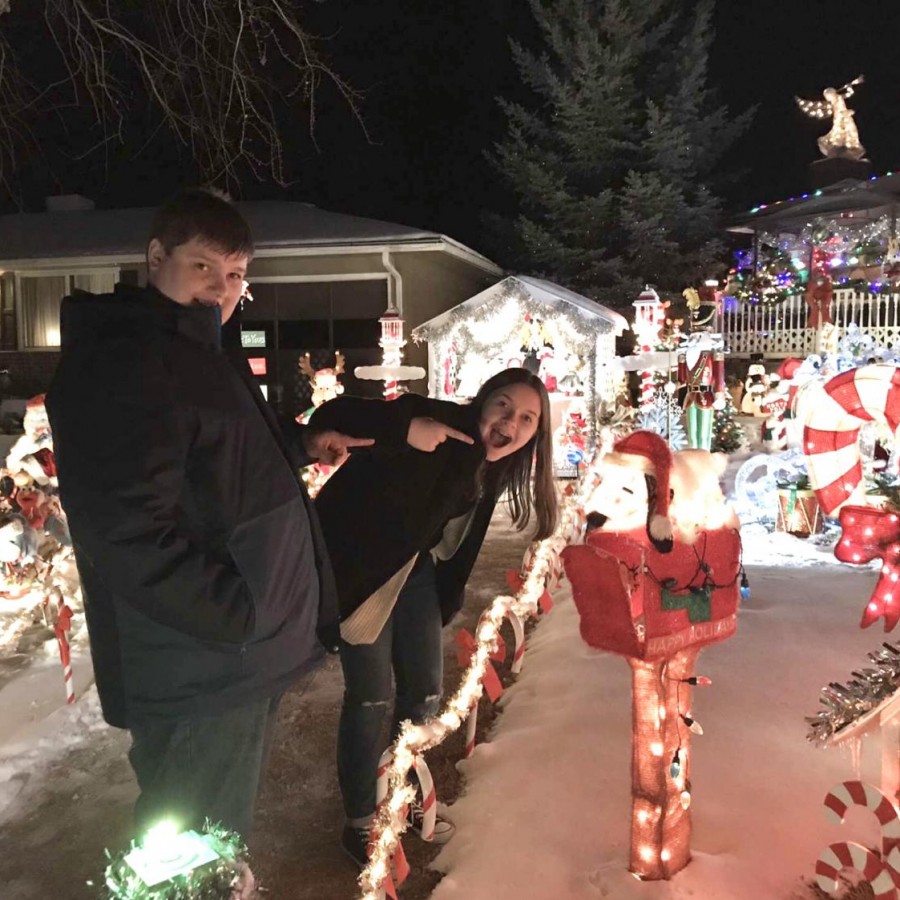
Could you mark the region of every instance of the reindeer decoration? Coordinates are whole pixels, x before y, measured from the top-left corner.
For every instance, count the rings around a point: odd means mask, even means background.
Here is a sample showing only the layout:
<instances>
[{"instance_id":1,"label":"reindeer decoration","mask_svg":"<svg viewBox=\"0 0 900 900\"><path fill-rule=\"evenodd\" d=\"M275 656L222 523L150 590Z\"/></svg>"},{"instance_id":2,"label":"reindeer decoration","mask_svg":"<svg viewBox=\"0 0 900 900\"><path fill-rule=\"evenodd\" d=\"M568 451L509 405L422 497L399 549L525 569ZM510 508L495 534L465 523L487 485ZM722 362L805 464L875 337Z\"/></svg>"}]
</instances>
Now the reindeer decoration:
<instances>
[{"instance_id":1,"label":"reindeer decoration","mask_svg":"<svg viewBox=\"0 0 900 900\"><path fill-rule=\"evenodd\" d=\"M343 385L338 381L344 370L345 358L339 350L335 353L335 364L333 368L314 369L311 363L311 358L308 352L301 357L299 364L301 373L308 378L312 389L312 407L316 408L325 402L342 394L344 390Z\"/></svg>"}]
</instances>

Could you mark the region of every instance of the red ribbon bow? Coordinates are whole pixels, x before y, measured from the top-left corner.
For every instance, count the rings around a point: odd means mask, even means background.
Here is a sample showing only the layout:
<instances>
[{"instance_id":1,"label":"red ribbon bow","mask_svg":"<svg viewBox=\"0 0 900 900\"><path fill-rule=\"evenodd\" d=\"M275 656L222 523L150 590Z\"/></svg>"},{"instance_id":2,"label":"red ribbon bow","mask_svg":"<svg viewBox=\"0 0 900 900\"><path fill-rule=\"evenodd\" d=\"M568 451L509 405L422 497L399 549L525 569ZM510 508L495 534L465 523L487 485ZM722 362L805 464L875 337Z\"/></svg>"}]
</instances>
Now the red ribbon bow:
<instances>
[{"instance_id":1,"label":"red ribbon bow","mask_svg":"<svg viewBox=\"0 0 900 900\"><path fill-rule=\"evenodd\" d=\"M878 508L847 505L841 509L839 518L843 531L842 536L834 551L836 558L843 562L860 564L881 558L883 562L879 579L865 608L860 625L865 628L884 615L884 631L891 631L900 620L900 517L895 513Z\"/></svg>"}]
</instances>

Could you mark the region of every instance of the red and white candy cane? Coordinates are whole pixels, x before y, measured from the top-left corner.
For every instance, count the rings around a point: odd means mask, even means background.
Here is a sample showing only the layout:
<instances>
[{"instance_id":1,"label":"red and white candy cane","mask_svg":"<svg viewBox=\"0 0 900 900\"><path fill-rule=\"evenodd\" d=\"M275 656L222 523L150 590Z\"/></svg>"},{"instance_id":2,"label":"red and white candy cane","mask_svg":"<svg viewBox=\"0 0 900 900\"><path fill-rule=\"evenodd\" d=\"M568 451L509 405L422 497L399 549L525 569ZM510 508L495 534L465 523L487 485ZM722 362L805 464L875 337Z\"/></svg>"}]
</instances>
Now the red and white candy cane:
<instances>
[{"instance_id":1,"label":"red and white candy cane","mask_svg":"<svg viewBox=\"0 0 900 900\"><path fill-rule=\"evenodd\" d=\"M798 410L803 429L803 444L810 481L824 514L832 515L845 504L863 502L863 472L858 440L860 428L868 422L886 423L894 433L900 425L900 368L890 365L872 364L839 374L820 385L808 385L799 398Z\"/></svg>"},{"instance_id":2,"label":"red and white candy cane","mask_svg":"<svg viewBox=\"0 0 900 900\"><path fill-rule=\"evenodd\" d=\"M417 777L422 795L423 819L421 834L422 840L429 841L433 840L437 809L436 793L432 776L423 755L418 753L413 759L413 770ZM393 750L389 747L383 753L379 763L376 786L376 806L382 803L388 792L388 772L393 759Z\"/></svg>"},{"instance_id":3,"label":"red and white candy cane","mask_svg":"<svg viewBox=\"0 0 900 900\"><path fill-rule=\"evenodd\" d=\"M824 802L827 811L826 815L837 824L842 824L851 805L871 810L881 827L883 857L886 859L894 849L900 847L900 818L896 809L887 796L874 786L860 781L848 781L834 787L826 796Z\"/></svg>"},{"instance_id":4,"label":"red and white candy cane","mask_svg":"<svg viewBox=\"0 0 900 900\"><path fill-rule=\"evenodd\" d=\"M860 845L850 842L831 844L820 856L816 866L817 881L824 891L833 892L838 887L837 874L844 868L856 869L871 884L877 898L896 898L896 890L900 885L900 816L892 803L878 788L860 781L848 781L836 786L826 796L824 802L829 818L839 824L843 823L850 806L856 806L871 810L881 828L882 852L880 857Z\"/></svg>"},{"instance_id":5,"label":"red and white candy cane","mask_svg":"<svg viewBox=\"0 0 900 900\"><path fill-rule=\"evenodd\" d=\"M823 850L816 863L815 869L817 886L823 891L830 894L835 893L840 887L839 873L843 870L856 871L873 889L875 900L897 900L897 891L889 869L874 852L855 842L842 842L832 844Z\"/></svg>"},{"instance_id":6,"label":"red and white candy cane","mask_svg":"<svg viewBox=\"0 0 900 900\"><path fill-rule=\"evenodd\" d=\"M551 593L557 589L560 581L564 574L563 564L559 553L551 549L547 554L548 565L545 586ZM528 574L535 562L537 543L532 543L526 548L520 572Z\"/></svg>"},{"instance_id":7,"label":"red and white candy cane","mask_svg":"<svg viewBox=\"0 0 900 900\"><path fill-rule=\"evenodd\" d=\"M474 751L476 743L476 732L478 708L477 702L470 708L466 722L466 742L464 752L464 758L469 758Z\"/></svg>"},{"instance_id":8,"label":"red and white candy cane","mask_svg":"<svg viewBox=\"0 0 900 900\"><path fill-rule=\"evenodd\" d=\"M376 790L376 806L380 805L387 795L388 791L388 772L393 759L393 754L392 747L388 747L383 753L380 759L377 771Z\"/></svg>"},{"instance_id":9,"label":"red and white candy cane","mask_svg":"<svg viewBox=\"0 0 900 900\"><path fill-rule=\"evenodd\" d=\"M507 615L513 630L515 643L513 659L511 666L511 672L514 674L519 674L521 670L524 659L525 651L525 633L524 624L521 618L513 611L509 609Z\"/></svg>"},{"instance_id":10,"label":"red and white candy cane","mask_svg":"<svg viewBox=\"0 0 900 900\"><path fill-rule=\"evenodd\" d=\"M70 647L68 637L73 616L73 612L65 602L61 592L54 590L57 601L57 619L54 630L58 645L61 663L63 668L67 704L75 703L75 696Z\"/></svg>"}]
</instances>

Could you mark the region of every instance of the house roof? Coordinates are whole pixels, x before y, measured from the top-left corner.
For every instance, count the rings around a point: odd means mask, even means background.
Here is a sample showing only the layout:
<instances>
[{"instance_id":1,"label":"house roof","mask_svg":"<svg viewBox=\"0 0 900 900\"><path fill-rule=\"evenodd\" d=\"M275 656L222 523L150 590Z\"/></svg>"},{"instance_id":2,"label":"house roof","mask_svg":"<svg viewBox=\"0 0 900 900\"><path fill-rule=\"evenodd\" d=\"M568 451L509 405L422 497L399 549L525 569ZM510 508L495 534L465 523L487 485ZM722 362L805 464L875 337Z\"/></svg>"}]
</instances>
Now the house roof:
<instances>
[{"instance_id":1,"label":"house roof","mask_svg":"<svg viewBox=\"0 0 900 900\"><path fill-rule=\"evenodd\" d=\"M414 329L412 335L415 340L432 340L439 336L452 322L486 304L494 302L502 302L512 295L524 293L534 302L553 308L562 305L570 307L577 317L598 323L604 323L618 335L630 327L624 316L588 298L555 283L524 275L511 275L453 308L442 313Z\"/></svg>"},{"instance_id":2,"label":"house roof","mask_svg":"<svg viewBox=\"0 0 900 900\"><path fill-rule=\"evenodd\" d=\"M729 231L747 233L760 230L792 232L801 229L812 217L850 215L861 220L876 219L884 215L895 213L900 203L900 173L889 172L883 176L873 176L865 180L847 179L818 190L768 204L762 204L743 214L736 216L728 227Z\"/></svg>"},{"instance_id":3,"label":"house roof","mask_svg":"<svg viewBox=\"0 0 900 900\"><path fill-rule=\"evenodd\" d=\"M118 257L143 258L155 208L136 208L12 214L0 216L0 266L12 267L11 263L38 260ZM494 263L471 249L438 233L382 221L327 211L306 203L281 201L239 202L238 207L251 226L257 251L260 255L273 255L273 251L306 248L357 248L366 246L443 244L491 271L500 272Z\"/></svg>"}]
</instances>

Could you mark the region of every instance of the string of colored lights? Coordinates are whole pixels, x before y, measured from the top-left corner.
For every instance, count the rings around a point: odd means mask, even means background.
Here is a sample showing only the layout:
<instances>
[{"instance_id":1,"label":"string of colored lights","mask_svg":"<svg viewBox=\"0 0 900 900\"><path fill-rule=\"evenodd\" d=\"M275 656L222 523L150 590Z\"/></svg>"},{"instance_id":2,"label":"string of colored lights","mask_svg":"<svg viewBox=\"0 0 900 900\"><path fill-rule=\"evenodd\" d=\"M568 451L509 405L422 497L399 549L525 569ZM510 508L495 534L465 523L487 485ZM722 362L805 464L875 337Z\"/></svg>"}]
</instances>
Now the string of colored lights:
<instances>
[{"instance_id":1,"label":"string of colored lights","mask_svg":"<svg viewBox=\"0 0 900 900\"><path fill-rule=\"evenodd\" d=\"M749 210L749 214L755 214L770 208L774 208L783 204L798 202L809 198L822 196L824 192L821 188L811 192L807 192L797 196L768 203L761 203L753 207ZM868 177L868 182L874 182L887 177L895 175L891 170L881 175L873 175Z\"/></svg>"},{"instance_id":2,"label":"string of colored lights","mask_svg":"<svg viewBox=\"0 0 900 900\"><path fill-rule=\"evenodd\" d=\"M754 250L742 249L735 252L735 265L731 270L724 294L744 302L769 304L783 301L808 289L813 276L825 279L834 288L853 288L879 294L896 293L900 280L900 241L895 234L895 224L887 214L872 220L848 214L840 217L817 218L806 223L796 234L770 231L759 231Z\"/></svg>"}]
</instances>

